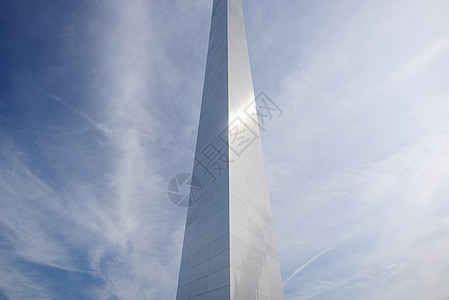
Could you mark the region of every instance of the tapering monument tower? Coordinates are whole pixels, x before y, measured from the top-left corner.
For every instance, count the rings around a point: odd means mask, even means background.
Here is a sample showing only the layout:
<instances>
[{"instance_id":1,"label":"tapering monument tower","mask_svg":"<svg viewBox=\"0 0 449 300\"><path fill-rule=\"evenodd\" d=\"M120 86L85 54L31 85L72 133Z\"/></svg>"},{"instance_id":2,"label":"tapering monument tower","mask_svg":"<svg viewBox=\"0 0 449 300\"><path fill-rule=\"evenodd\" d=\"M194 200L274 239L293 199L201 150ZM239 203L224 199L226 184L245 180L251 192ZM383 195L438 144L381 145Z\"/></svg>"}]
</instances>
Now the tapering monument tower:
<instances>
[{"instance_id":1,"label":"tapering monument tower","mask_svg":"<svg viewBox=\"0 0 449 300\"><path fill-rule=\"evenodd\" d=\"M202 183L200 188L192 183L190 200L187 217L176 300L251 300L261 299L284 300L281 275L275 243L269 196L265 174L257 118L252 117L257 113L249 61L241 0L214 0L202 101L193 172L193 178Z\"/></svg>"}]
</instances>

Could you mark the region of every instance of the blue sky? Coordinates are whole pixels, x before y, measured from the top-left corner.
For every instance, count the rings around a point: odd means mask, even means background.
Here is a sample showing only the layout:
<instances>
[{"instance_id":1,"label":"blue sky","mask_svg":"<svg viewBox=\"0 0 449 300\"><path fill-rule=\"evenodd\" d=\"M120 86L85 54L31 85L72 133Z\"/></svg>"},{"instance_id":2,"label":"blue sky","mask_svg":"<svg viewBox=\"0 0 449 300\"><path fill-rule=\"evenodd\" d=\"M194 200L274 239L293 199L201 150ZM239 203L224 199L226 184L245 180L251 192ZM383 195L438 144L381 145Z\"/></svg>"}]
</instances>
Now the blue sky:
<instances>
[{"instance_id":1,"label":"blue sky","mask_svg":"<svg viewBox=\"0 0 449 300\"><path fill-rule=\"evenodd\" d=\"M212 0L141 1L39 1L3 0L0 5L0 299L174 299L186 211L167 200L166 187L173 174L191 171L205 65ZM255 94L264 91L285 111L281 118L271 121L262 139L286 299L449 299L449 89L449 3L443 0L315 1L258 1L243 1Z\"/></svg>"}]
</instances>

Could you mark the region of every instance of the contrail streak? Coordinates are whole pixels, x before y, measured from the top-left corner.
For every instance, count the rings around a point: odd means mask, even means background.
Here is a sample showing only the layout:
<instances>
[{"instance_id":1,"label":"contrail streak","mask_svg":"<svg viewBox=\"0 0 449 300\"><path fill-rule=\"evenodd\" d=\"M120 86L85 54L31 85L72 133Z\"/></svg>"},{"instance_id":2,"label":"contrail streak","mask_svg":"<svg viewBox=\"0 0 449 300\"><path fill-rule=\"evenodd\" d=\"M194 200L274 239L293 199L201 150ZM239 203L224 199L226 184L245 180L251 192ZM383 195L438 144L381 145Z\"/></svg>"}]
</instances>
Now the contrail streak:
<instances>
[{"instance_id":1,"label":"contrail streak","mask_svg":"<svg viewBox=\"0 0 449 300\"><path fill-rule=\"evenodd\" d=\"M299 267L294 271L292 275L291 275L284 281L283 285L285 286L287 282L291 280L291 279L316 260L321 256L331 250L338 245L347 239L352 233L348 234L346 234L343 238L339 240L329 247L315 255L315 256L311 258L304 264Z\"/></svg>"},{"instance_id":2,"label":"contrail streak","mask_svg":"<svg viewBox=\"0 0 449 300\"><path fill-rule=\"evenodd\" d=\"M82 111L74 108L70 106L60 98L59 97L52 94L47 93L49 96L70 110L71 112L80 116L89 122L92 126L101 131L107 135L109 135L113 132L111 130L102 124L101 124L97 122L89 116L89 115Z\"/></svg>"}]
</instances>

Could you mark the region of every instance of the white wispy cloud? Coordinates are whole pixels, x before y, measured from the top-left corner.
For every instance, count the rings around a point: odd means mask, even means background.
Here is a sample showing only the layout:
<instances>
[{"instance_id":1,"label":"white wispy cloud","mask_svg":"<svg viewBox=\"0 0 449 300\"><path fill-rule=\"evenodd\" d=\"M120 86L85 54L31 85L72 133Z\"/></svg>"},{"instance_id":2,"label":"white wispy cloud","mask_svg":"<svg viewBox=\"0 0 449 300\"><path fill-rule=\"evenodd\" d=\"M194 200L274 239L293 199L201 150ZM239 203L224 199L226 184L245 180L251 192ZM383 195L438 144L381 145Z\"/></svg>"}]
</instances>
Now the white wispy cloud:
<instances>
[{"instance_id":1,"label":"white wispy cloud","mask_svg":"<svg viewBox=\"0 0 449 300\"><path fill-rule=\"evenodd\" d=\"M286 299L420 299L427 292L435 299L443 299L447 290L442 281L448 277L443 261L448 233L442 231L440 221L449 213L446 199L448 194L447 143L449 109L447 99L448 89L440 80L449 74L444 66L447 62L447 30L440 30L448 23L439 11L448 5L438 1L434 7L423 6L423 2L352 2L346 1L325 6L301 3L308 16L295 18L281 9L275 13L284 14L285 29L291 25L290 36L300 36L281 50L275 50L279 44L264 45L268 61L281 52L294 66L283 75L274 66L259 79L284 81L283 87L266 91L286 112L282 118L272 123L263 138L279 253L285 284ZM335 238L355 229L357 233L348 238L340 246L320 255ZM404 265L401 272L388 272L388 265ZM264 28L272 28L269 15L265 20ZM282 41L282 37L275 38L274 43ZM280 78L269 72L276 71Z\"/></svg>"},{"instance_id":2,"label":"white wispy cloud","mask_svg":"<svg viewBox=\"0 0 449 300\"><path fill-rule=\"evenodd\" d=\"M89 148L89 153L71 152L64 139L80 138L77 146L90 141L75 129L69 137L56 132L60 139L57 144L48 143L38 150L52 158L51 164L62 170L67 157L75 157L83 163L71 170L76 172L87 167L94 173L85 173L84 177L58 178L58 187L47 175L59 176L47 169L43 177L33 165L35 158L11 140L2 143L2 160L10 163L0 170L2 209L0 216L3 234L7 234L9 248L1 258L6 270L14 268L15 272L2 272L1 288L9 298L57 298L64 290L55 291L51 285L46 285L42 274L25 271L18 265L22 262L66 272L84 274L100 282L83 289L84 296L93 299L166 299L175 297L184 211L174 207L166 198L165 157L158 157L157 147L165 140L175 140L178 133L169 131L159 122L160 94L152 90L158 87L152 80L158 75L154 65L165 56L163 47L158 44L165 32L158 35L152 16L151 4L146 1L137 1L100 3L95 25L101 33L101 39L92 43L97 75L85 93L84 106L75 106L53 94L49 96L104 134L100 148ZM40 139L50 141L42 131ZM97 136L92 134L90 138L94 142ZM181 99L186 94L180 93L177 98ZM189 161L180 166L190 166ZM98 170L97 165L105 166ZM172 145L174 151L178 145Z\"/></svg>"}]
</instances>

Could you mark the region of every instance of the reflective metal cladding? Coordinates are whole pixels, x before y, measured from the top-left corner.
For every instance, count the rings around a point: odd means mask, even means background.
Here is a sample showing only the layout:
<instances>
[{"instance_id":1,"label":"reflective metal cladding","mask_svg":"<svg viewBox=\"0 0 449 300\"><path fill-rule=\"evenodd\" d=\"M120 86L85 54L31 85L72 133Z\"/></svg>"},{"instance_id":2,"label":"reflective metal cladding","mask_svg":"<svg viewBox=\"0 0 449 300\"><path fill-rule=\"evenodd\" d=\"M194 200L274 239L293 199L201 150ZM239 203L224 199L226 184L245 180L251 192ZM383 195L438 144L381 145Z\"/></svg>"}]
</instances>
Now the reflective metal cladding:
<instances>
[{"instance_id":1,"label":"reflective metal cladding","mask_svg":"<svg viewBox=\"0 0 449 300\"><path fill-rule=\"evenodd\" d=\"M196 299L219 300L284 299L280 270L275 243L269 196L266 180L257 119L248 117L248 108L255 107L255 102L247 48L241 0L214 0L213 7L204 85L193 172L193 176L201 182L201 193L190 200L187 216L176 300Z\"/></svg>"}]
</instances>

